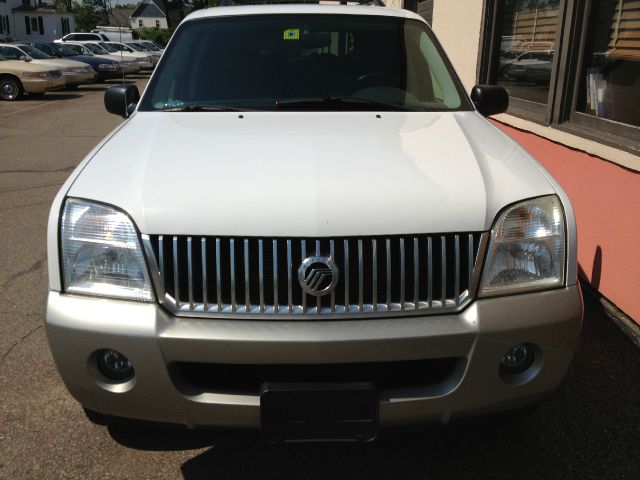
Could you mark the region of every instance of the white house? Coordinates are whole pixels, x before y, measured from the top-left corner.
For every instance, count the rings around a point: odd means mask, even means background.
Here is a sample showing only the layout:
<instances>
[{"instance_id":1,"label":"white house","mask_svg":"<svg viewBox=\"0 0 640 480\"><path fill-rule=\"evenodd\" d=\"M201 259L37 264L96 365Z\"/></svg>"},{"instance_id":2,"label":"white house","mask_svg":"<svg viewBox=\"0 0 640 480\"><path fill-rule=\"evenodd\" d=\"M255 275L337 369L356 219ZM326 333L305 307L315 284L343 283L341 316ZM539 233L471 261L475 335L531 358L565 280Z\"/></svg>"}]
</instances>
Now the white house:
<instances>
[{"instance_id":1,"label":"white house","mask_svg":"<svg viewBox=\"0 0 640 480\"><path fill-rule=\"evenodd\" d=\"M160 28L164 29L168 28L166 15L158 5L151 0L142 0L137 6L133 13L131 14L130 21L131 28L135 29L142 28Z\"/></svg>"},{"instance_id":2,"label":"white house","mask_svg":"<svg viewBox=\"0 0 640 480\"><path fill-rule=\"evenodd\" d=\"M10 38L21 41L52 41L68 33L75 31L75 21L72 13L57 10L53 2L38 0L0 0L0 38Z\"/></svg>"}]
</instances>

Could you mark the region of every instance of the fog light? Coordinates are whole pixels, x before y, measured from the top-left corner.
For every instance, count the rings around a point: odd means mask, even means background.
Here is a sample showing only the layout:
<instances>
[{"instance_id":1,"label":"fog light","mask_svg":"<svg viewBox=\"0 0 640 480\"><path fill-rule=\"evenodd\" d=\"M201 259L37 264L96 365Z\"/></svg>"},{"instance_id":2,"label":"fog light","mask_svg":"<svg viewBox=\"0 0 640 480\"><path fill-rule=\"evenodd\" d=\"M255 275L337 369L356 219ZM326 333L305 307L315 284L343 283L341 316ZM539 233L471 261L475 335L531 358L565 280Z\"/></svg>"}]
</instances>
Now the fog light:
<instances>
[{"instance_id":1,"label":"fog light","mask_svg":"<svg viewBox=\"0 0 640 480\"><path fill-rule=\"evenodd\" d=\"M101 373L110 379L122 381L126 380L132 377L134 372L131 361L124 355L117 351L109 349L101 351L98 356L98 367Z\"/></svg>"},{"instance_id":2,"label":"fog light","mask_svg":"<svg viewBox=\"0 0 640 480\"><path fill-rule=\"evenodd\" d=\"M523 372L532 365L534 358L533 349L525 343L516 345L506 352L501 361L500 366L503 371L507 373L515 374Z\"/></svg>"}]
</instances>

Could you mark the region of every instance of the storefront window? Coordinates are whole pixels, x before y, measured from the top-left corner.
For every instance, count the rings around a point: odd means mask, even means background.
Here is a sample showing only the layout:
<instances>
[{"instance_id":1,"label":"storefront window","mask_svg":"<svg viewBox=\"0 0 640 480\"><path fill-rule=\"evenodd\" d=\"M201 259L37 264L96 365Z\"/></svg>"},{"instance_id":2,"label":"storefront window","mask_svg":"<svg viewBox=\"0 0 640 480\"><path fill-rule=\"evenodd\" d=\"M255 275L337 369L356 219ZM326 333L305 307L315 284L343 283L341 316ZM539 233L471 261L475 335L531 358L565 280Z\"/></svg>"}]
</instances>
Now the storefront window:
<instances>
[{"instance_id":1,"label":"storefront window","mask_svg":"<svg viewBox=\"0 0 640 480\"><path fill-rule=\"evenodd\" d=\"M593 3L585 60L586 68L584 72L578 97L578 111L591 115L640 127L640 2L625 0L600 0Z\"/></svg>"},{"instance_id":2,"label":"storefront window","mask_svg":"<svg viewBox=\"0 0 640 480\"><path fill-rule=\"evenodd\" d=\"M560 0L502 0L502 8L500 53L495 71L497 84L506 87L510 96L543 104L547 104L554 56L556 49L556 32L560 16L559 7Z\"/></svg>"}]
</instances>

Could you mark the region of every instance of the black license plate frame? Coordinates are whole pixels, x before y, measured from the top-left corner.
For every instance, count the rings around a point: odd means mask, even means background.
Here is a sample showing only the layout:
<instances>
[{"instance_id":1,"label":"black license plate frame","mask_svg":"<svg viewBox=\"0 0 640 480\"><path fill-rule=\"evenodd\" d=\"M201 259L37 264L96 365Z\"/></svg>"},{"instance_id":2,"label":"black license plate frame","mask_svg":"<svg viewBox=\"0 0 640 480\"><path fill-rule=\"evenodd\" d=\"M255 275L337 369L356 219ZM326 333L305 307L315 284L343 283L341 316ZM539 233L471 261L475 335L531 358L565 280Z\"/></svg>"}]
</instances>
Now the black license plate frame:
<instances>
[{"instance_id":1,"label":"black license plate frame","mask_svg":"<svg viewBox=\"0 0 640 480\"><path fill-rule=\"evenodd\" d=\"M378 393L374 384L368 382L354 383L287 383L267 382L262 384L260 394L261 426L263 438L271 443L306 442L316 441L355 442L371 442L377 437L379 408Z\"/></svg>"}]
</instances>

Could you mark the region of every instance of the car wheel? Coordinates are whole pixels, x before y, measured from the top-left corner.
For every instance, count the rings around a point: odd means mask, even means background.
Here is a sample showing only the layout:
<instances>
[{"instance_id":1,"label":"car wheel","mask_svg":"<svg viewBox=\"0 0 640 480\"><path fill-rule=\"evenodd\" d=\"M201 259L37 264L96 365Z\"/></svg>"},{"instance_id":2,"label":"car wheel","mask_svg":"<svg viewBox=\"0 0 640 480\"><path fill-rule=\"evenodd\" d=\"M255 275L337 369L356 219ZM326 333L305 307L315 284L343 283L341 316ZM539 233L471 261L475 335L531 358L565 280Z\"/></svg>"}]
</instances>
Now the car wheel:
<instances>
[{"instance_id":1,"label":"car wheel","mask_svg":"<svg viewBox=\"0 0 640 480\"><path fill-rule=\"evenodd\" d=\"M20 81L12 77L5 76L0 78L0 97L4 100L11 101L16 100L20 98L24 92L24 90Z\"/></svg>"}]
</instances>

